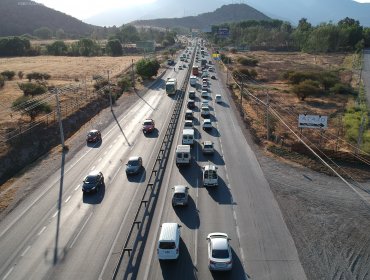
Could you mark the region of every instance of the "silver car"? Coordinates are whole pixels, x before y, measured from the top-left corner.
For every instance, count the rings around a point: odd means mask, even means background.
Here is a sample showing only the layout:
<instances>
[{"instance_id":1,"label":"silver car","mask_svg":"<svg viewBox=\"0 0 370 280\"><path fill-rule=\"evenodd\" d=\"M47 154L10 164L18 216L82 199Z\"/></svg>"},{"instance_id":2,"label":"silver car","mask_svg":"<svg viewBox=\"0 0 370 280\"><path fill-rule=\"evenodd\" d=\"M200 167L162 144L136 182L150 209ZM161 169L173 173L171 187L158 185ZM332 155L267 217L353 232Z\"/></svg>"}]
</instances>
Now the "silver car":
<instances>
[{"instance_id":1,"label":"silver car","mask_svg":"<svg viewBox=\"0 0 370 280\"><path fill-rule=\"evenodd\" d=\"M130 157L126 165L126 174L129 175L135 174L139 173L139 172L142 167L142 158L138 156L133 156L135 157Z\"/></svg>"},{"instance_id":2,"label":"silver car","mask_svg":"<svg viewBox=\"0 0 370 280\"><path fill-rule=\"evenodd\" d=\"M229 242L228 234L217 232L208 234L207 238L208 244L208 250L209 270L218 270L222 271L231 270L233 261L232 258L232 254Z\"/></svg>"},{"instance_id":3,"label":"silver car","mask_svg":"<svg viewBox=\"0 0 370 280\"><path fill-rule=\"evenodd\" d=\"M181 205L186 206L188 203L188 189L190 189L186 186L181 185L177 185L172 188L173 189L172 204L174 206Z\"/></svg>"}]
</instances>

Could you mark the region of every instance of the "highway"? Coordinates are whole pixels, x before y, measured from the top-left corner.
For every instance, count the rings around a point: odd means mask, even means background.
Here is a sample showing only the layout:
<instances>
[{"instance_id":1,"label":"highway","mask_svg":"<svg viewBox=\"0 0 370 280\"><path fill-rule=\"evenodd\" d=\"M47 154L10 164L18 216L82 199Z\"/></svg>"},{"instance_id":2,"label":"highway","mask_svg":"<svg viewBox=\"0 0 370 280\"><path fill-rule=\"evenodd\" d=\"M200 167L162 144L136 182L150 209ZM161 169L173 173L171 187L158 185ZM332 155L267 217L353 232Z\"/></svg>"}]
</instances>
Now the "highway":
<instances>
[{"instance_id":1,"label":"highway","mask_svg":"<svg viewBox=\"0 0 370 280\"><path fill-rule=\"evenodd\" d=\"M192 163L190 167L178 168L174 162L176 145L181 143L181 134L184 118L180 119L153 217L138 268L126 272L129 279L306 279L292 238L286 226L281 213L257 160L243 134L221 78L210 80L212 121L215 128L208 132L203 131L200 124L203 119L200 115L200 91L197 92L195 116L196 143L192 149ZM103 138L101 145L87 146L68 162L61 158L61 168L35 191L22 201L16 209L0 222L0 279L112 279L112 273L148 178L148 173L154 163L164 131L168 124L175 99L164 94L164 79L176 76L180 85L184 82L187 69L174 72L170 69L156 84L125 113L119 116L112 115L111 125L101 129ZM224 232L229 235L233 253L233 270L226 273L211 273L208 268L206 240L207 234L215 231ZM182 225L180 255L177 261L159 262L156 253L160 225L164 222L176 222ZM83 195L81 191L82 180L89 171L96 169L102 171L105 178L105 186L95 195ZM180 184L189 186L190 202L187 207L173 209L171 202L171 187ZM219 186L212 188L202 187L202 166L210 161L218 166ZM143 156L145 171L128 179L124 170L128 158L135 155ZM151 135L142 135L141 122L151 116L155 120L157 130ZM202 154L200 143L205 140L213 140L216 151L213 156ZM217 104L213 100L216 93L221 93L223 103Z\"/></svg>"}]
</instances>

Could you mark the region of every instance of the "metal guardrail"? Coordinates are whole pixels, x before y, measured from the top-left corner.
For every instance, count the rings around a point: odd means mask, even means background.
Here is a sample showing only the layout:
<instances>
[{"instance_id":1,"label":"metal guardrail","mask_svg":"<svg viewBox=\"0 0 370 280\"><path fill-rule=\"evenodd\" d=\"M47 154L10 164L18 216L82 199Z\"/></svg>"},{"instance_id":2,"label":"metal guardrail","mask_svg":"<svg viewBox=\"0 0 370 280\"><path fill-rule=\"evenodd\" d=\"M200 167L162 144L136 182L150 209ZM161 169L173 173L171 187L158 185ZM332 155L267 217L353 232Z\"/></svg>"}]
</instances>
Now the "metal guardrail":
<instances>
[{"instance_id":1,"label":"metal guardrail","mask_svg":"<svg viewBox=\"0 0 370 280\"><path fill-rule=\"evenodd\" d=\"M120 274L124 277L119 277L120 278L127 279L130 274L135 272L135 268L139 263L138 259L133 264L136 250L143 250L143 244L142 242L149 229L163 178L165 173L165 169L168 161L174 137L181 112L187 86L191 72L191 67L188 67L188 71L181 89L176 96L176 102L172 114L153 167L151 171L149 179L143 195L140 202L122 249L120 252L120 256L117 262L111 279L117 279ZM122 273L122 262L126 253L129 257L126 269L124 273ZM189 64L192 65L195 55L195 51Z\"/></svg>"}]
</instances>

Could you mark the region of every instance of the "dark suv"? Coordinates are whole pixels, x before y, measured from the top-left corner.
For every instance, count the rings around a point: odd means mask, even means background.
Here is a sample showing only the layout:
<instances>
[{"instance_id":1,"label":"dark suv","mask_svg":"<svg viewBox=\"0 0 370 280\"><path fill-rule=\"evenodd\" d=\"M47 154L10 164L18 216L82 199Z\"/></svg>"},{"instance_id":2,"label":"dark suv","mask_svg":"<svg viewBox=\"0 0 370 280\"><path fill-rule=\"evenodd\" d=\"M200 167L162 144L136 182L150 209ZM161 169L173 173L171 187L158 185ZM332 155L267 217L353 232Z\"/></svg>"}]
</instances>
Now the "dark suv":
<instances>
[{"instance_id":1,"label":"dark suv","mask_svg":"<svg viewBox=\"0 0 370 280\"><path fill-rule=\"evenodd\" d=\"M97 192L99 191L99 187L103 185L104 183L104 178L102 173L97 171L92 171L86 176L83 182L82 189L83 192L86 193Z\"/></svg>"},{"instance_id":2,"label":"dark suv","mask_svg":"<svg viewBox=\"0 0 370 280\"><path fill-rule=\"evenodd\" d=\"M86 141L89 143L94 142L98 142L102 140L100 131L98 130L90 130L87 136Z\"/></svg>"}]
</instances>

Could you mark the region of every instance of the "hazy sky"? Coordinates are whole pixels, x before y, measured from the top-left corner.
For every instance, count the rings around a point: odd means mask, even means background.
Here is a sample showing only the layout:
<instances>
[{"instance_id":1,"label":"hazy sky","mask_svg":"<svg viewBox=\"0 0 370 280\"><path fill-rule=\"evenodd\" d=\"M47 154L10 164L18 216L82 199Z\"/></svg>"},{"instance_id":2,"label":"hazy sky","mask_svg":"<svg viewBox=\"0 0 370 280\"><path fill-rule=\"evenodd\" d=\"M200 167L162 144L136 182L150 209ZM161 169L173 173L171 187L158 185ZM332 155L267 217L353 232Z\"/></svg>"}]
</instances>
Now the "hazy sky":
<instances>
[{"instance_id":1,"label":"hazy sky","mask_svg":"<svg viewBox=\"0 0 370 280\"><path fill-rule=\"evenodd\" d=\"M156 2L158 0L94 0L34 0L35 2L43 4L48 7L67 14L82 20L90 17L101 12L106 10L117 9L131 6L135 6L144 4Z\"/></svg>"},{"instance_id":2,"label":"hazy sky","mask_svg":"<svg viewBox=\"0 0 370 280\"><path fill-rule=\"evenodd\" d=\"M118 9L130 6L136 6L148 3L152 3L158 0L33 0L36 2L44 4L46 6L59 11L67 14L82 20L88 18L92 16L100 13L106 10ZM352 0L361 3L370 3L370 0ZM174 0L175 4L178 0ZM208 1L213 1L211 0L205 0ZM205 1L201 0L199 1Z\"/></svg>"}]
</instances>

